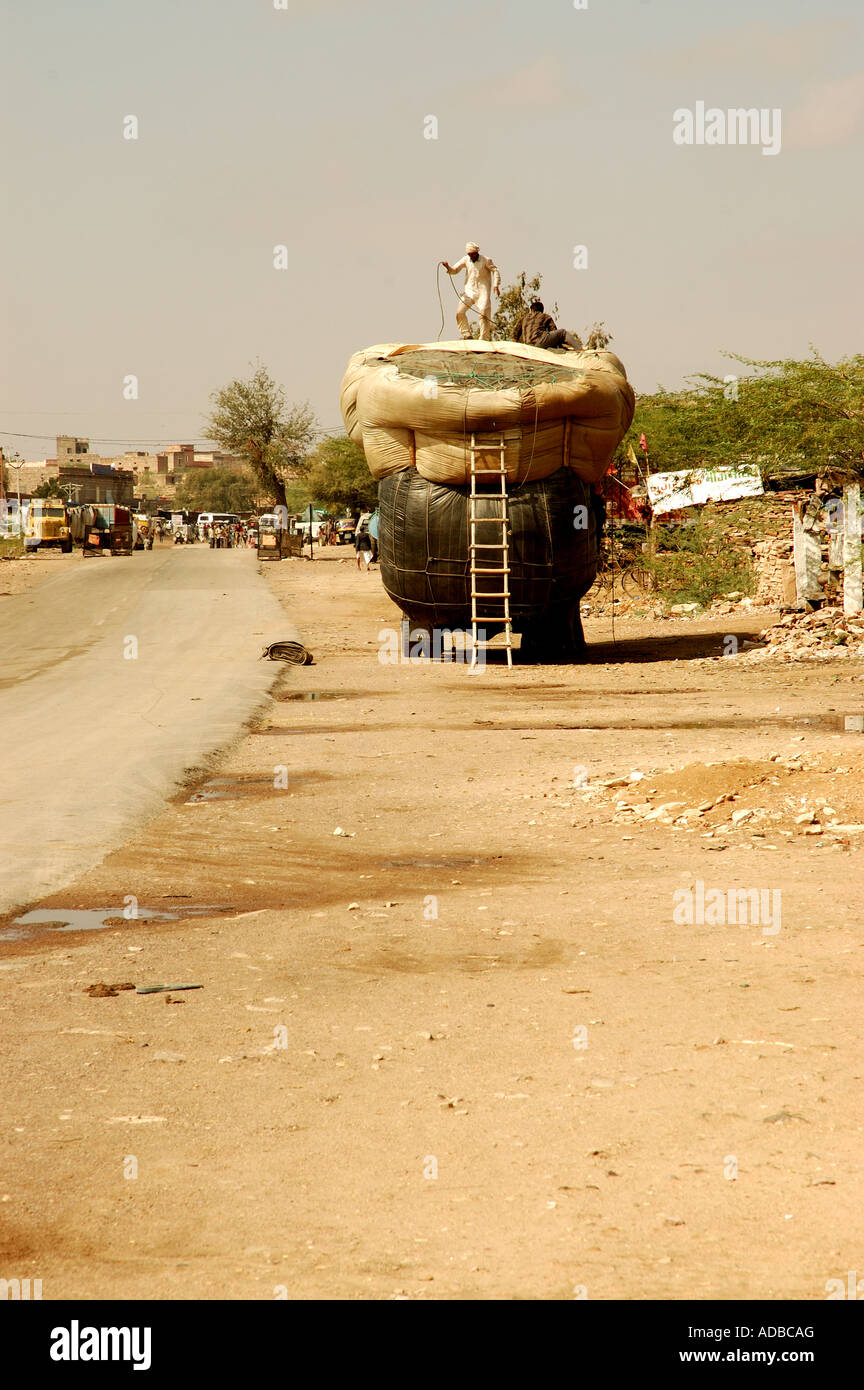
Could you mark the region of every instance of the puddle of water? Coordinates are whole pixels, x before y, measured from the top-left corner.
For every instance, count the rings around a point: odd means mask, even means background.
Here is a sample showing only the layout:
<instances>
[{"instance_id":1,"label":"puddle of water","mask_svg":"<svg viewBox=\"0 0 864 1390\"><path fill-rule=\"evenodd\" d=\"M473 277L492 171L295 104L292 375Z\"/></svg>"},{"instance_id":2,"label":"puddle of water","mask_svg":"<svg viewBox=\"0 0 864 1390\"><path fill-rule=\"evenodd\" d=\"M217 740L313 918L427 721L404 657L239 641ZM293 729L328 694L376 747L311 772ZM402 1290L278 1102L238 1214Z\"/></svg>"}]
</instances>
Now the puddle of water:
<instances>
[{"instance_id":1,"label":"puddle of water","mask_svg":"<svg viewBox=\"0 0 864 1390\"><path fill-rule=\"evenodd\" d=\"M206 802L246 798L264 795L269 792L276 794L290 785L297 785L315 780L313 774L308 771L297 773L280 773L280 784L278 788L274 785L274 779L269 777L222 777L210 779L183 801L184 805L194 805Z\"/></svg>"},{"instance_id":2,"label":"puddle of water","mask_svg":"<svg viewBox=\"0 0 864 1390\"><path fill-rule=\"evenodd\" d=\"M539 724L506 724L491 720L476 720L471 727L485 731L538 733L562 731L595 732L633 731L656 732L683 730L786 728L807 728L846 732L864 732L864 716L831 713L808 717L767 715L763 716L719 718L709 717L652 722L620 721L601 722L597 721L565 723L557 721ZM451 730L461 726L451 725Z\"/></svg>"},{"instance_id":3,"label":"puddle of water","mask_svg":"<svg viewBox=\"0 0 864 1390\"><path fill-rule=\"evenodd\" d=\"M809 727L852 732L864 732L864 716L852 715L841 716L834 713L810 717L765 715L720 718L705 716L698 718L651 722L622 718L602 722L589 716L585 722L553 720L545 723L512 724L500 719L478 719L468 723L446 722L447 732L512 732L535 733L564 731L587 732L643 731L648 732L684 730L783 728ZM255 735L280 737L394 732L403 733L420 730L443 731L444 723L429 723L413 719L404 723L365 725L347 725L271 726L252 731ZM650 698L664 696L673 691L638 692ZM539 695L536 702L542 704Z\"/></svg>"},{"instance_id":4,"label":"puddle of water","mask_svg":"<svg viewBox=\"0 0 864 1390\"><path fill-rule=\"evenodd\" d=\"M839 714L835 711L811 716L797 716L779 717L771 722L792 727L807 727L844 732L864 732L864 715L847 715Z\"/></svg>"},{"instance_id":5,"label":"puddle of water","mask_svg":"<svg viewBox=\"0 0 864 1390\"><path fill-rule=\"evenodd\" d=\"M138 907L134 918L126 918L126 906L83 909L54 908L33 910L13 920L12 925L0 931L0 941L14 941L26 939L38 934L29 928L40 928L46 932L58 933L101 930L109 930L120 925L126 926L138 921L170 921L222 910L222 905L185 905L181 908L168 911L157 909Z\"/></svg>"},{"instance_id":6,"label":"puddle of water","mask_svg":"<svg viewBox=\"0 0 864 1390\"><path fill-rule=\"evenodd\" d=\"M325 701L362 698L366 695L377 700L377 693L348 690L342 691L308 691L284 693L276 697L277 702L302 702Z\"/></svg>"}]
</instances>

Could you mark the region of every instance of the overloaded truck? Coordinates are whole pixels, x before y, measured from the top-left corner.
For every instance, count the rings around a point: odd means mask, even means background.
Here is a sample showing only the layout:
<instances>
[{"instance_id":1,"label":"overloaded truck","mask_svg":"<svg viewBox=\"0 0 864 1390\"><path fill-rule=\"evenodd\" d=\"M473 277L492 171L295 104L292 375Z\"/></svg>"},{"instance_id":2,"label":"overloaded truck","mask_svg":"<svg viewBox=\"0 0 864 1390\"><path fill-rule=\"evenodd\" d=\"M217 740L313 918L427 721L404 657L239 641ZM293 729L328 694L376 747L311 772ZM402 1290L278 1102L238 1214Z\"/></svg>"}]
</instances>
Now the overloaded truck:
<instances>
[{"instance_id":1,"label":"overloaded truck","mask_svg":"<svg viewBox=\"0 0 864 1390\"><path fill-rule=\"evenodd\" d=\"M632 420L636 400L621 361L609 351L543 350L510 341L376 345L352 356L342 382L341 408L349 436L362 446L368 466L379 483L379 550L383 585L415 630L434 638L436 630L476 630L481 620L485 638L503 630L522 633L522 660L563 661L577 659L585 649L578 604L597 576L600 530L600 484Z\"/></svg>"}]
</instances>

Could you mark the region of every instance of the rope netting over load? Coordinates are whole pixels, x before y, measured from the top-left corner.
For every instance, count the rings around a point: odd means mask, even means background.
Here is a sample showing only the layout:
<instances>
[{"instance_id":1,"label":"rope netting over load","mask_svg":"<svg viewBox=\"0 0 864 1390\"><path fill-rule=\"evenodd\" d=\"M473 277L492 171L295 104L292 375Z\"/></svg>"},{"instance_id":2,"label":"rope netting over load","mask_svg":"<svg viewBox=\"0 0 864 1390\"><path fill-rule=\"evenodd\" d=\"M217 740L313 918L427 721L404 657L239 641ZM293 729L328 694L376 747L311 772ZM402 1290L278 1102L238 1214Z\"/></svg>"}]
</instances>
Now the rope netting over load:
<instances>
[{"instance_id":1,"label":"rope netting over load","mask_svg":"<svg viewBox=\"0 0 864 1390\"><path fill-rule=\"evenodd\" d=\"M570 358L572 363L560 366L507 355L503 353L487 352L478 358L460 351L423 349L422 351L406 351L382 361L397 368L400 374L423 379L434 376L440 385L454 385L464 389L479 388L492 390L514 388L526 388L542 382L550 383L572 379L571 373L579 364L572 360L576 354L566 350L561 351L562 358Z\"/></svg>"},{"instance_id":2,"label":"rope netting over load","mask_svg":"<svg viewBox=\"0 0 864 1390\"><path fill-rule=\"evenodd\" d=\"M509 342L466 341L435 344L378 344L355 354L350 360L340 389L342 413L350 437L363 448L370 471L378 480L411 467L430 482L463 486L467 481L470 438L480 445L504 443L507 479L515 484L546 477L564 466L589 483L600 481L632 418L635 400L622 362L606 351L551 351Z\"/></svg>"}]
</instances>

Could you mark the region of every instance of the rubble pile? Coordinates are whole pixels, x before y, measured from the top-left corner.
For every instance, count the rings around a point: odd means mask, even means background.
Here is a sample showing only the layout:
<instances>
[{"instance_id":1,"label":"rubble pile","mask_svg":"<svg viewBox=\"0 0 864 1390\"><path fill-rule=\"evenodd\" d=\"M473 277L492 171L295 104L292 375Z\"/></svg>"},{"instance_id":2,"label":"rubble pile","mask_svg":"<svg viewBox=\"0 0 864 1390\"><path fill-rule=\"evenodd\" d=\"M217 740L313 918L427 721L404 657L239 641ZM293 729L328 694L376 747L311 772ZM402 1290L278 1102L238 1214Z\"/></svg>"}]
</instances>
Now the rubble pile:
<instances>
[{"instance_id":1,"label":"rubble pile","mask_svg":"<svg viewBox=\"0 0 864 1390\"><path fill-rule=\"evenodd\" d=\"M760 632L758 640L763 644L744 651L741 659L753 662L775 659L788 662L847 658L864 659L864 612L845 616L842 607L833 604L814 611L786 613L774 624Z\"/></svg>"},{"instance_id":2,"label":"rubble pile","mask_svg":"<svg viewBox=\"0 0 864 1390\"><path fill-rule=\"evenodd\" d=\"M617 585L613 599L595 587L581 603L581 613L583 617L603 617L614 613L615 618L653 619L659 621L674 620L694 620L706 616L718 616L736 612L747 613L758 607L776 608L776 603L752 598L739 591L731 591L713 600L708 609L698 602L677 603L667 606L661 599L649 593L636 597L620 591Z\"/></svg>"},{"instance_id":3,"label":"rubble pile","mask_svg":"<svg viewBox=\"0 0 864 1390\"><path fill-rule=\"evenodd\" d=\"M773 848L786 840L797 839L851 845L864 843L864 789L861 784L862 762L856 754L837 767L821 759L775 753L763 760L691 765L675 770L637 771L587 784L580 789L580 799L600 813L600 823L619 826L643 824L669 826L717 844L707 846L721 848L736 842L749 842L753 848Z\"/></svg>"},{"instance_id":4,"label":"rubble pile","mask_svg":"<svg viewBox=\"0 0 864 1390\"><path fill-rule=\"evenodd\" d=\"M613 615L617 619L621 618L652 619L661 620L670 616L663 604L649 593L635 597L622 591L616 583L613 597L598 584L589 593L580 603L581 616L596 618Z\"/></svg>"}]
</instances>

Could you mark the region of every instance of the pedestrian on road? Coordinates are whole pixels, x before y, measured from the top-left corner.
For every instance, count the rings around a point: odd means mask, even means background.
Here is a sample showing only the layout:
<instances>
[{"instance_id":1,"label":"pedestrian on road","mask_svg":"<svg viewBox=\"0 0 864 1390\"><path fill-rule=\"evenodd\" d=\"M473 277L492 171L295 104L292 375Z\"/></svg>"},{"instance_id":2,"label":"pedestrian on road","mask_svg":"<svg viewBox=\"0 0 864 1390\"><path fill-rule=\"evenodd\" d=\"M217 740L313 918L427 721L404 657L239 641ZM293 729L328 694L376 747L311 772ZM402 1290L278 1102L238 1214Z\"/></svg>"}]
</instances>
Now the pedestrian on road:
<instances>
[{"instance_id":1,"label":"pedestrian on road","mask_svg":"<svg viewBox=\"0 0 864 1390\"><path fill-rule=\"evenodd\" d=\"M358 570L363 569L368 570L372 560L372 539L365 528L355 534L355 556Z\"/></svg>"}]
</instances>

